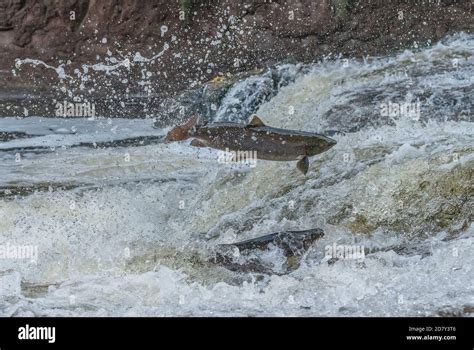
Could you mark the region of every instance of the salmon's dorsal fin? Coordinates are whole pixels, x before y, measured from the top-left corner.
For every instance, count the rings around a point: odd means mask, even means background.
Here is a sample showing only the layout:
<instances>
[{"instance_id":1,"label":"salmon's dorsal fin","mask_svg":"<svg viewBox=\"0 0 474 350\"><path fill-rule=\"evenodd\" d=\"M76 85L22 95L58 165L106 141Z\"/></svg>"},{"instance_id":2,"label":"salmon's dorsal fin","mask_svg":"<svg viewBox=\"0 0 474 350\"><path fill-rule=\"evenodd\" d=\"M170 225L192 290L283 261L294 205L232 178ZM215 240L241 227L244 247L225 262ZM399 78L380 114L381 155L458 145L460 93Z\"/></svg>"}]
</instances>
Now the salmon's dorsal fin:
<instances>
[{"instance_id":1,"label":"salmon's dorsal fin","mask_svg":"<svg viewBox=\"0 0 474 350\"><path fill-rule=\"evenodd\" d=\"M246 126L247 127L258 127L265 126L265 125L259 117L255 115L253 115L250 121Z\"/></svg>"}]
</instances>

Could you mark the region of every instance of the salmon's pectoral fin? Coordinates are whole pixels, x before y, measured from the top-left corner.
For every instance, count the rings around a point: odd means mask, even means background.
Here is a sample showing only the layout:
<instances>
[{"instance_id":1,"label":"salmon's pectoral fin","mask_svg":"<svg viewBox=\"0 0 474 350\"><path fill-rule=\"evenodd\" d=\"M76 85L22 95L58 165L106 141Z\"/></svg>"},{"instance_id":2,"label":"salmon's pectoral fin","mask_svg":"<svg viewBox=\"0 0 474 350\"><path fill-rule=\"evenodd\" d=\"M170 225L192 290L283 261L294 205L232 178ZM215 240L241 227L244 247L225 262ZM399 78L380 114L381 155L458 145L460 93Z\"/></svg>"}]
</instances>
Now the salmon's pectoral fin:
<instances>
[{"instance_id":1,"label":"salmon's pectoral fin","mask_svg":"<svg viewBox=\"0 0 474 350\"><path fill-rule=\"evenodd\" d=\"M208 147L206 143L198 139L193 139L190 144L191 146L198 147Z\"/></svg>"},{"instance_id":2,"label":"salmon's pectoral fin","mask_svg":"<svg viewBox=\"0 0 474 350\"><path fill-rule=\"evenodd\" d=\"M297 162L297 169L301 171L302 173L306 175L307 172L309 167L309 158L306 156L305 155L302 159Z\"/></svg>"}]
</instances>

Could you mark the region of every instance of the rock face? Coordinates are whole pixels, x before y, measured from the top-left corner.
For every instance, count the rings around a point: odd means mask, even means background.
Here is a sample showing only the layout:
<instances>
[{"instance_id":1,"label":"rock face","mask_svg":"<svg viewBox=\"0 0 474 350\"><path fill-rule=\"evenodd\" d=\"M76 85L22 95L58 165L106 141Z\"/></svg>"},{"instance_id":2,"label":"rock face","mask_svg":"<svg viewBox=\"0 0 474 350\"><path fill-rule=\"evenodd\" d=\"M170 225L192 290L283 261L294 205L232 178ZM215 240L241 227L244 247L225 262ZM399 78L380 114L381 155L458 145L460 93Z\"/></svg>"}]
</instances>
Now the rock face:
<instances>
[{"instance_id":1,"label":"rock face","mask_svg":"<svg viewBox=\"0 0 474 350\"><path fill-rule=\"evenodd\" d=\"M20 47L24 47L28 45L39 48L59 47L67 43L68 39L78 28L88 9L88 1L81 0L75 1L40 1L4 0L4 2L10 1L10 12L13 16L12 22L13 22L15 34L13 40L13 44Z\"/></svg>"},{"instance_id":2,"label":"rock face","mask_svg":"<svg viewBox=\"0 0 474 350\"><path fill-rule=\"evenodd\" d=\"M372 0L289 0L285 1L245 0L154 0L150 1L126 0L0 0L0 97L13 91L47 93L59 86L56 71L39 66L35 67L22 66L20 70L12 74L16 59L30 58L39 59L54 67L64 63L69 74L86 64L102 63L108 58L127 59L132 63L125 75L103 74L97 81L91 76L77 84L60 85L74 96L92 89L95 96L116 96L126 93L163 97L190 88L221 75L246 71L280 62L310 62L327 55L362 56L383 54L399 49L436 41L447 33L474 30L473 6L465 1L424 1L420 4L402 0L387 2ZM142 83L143 74L148 74L146 83ZM143 114L143 108L138 108L137 114ZM148 64L144 73L143 61Z\"/></svg>"},{"instance_id":3,"label":"rock face","mask_svg":"<svg viewBox=\"0 0 474 350\"><path fill-rule=\"evenodd\" d=\"M149 1L145 2L134 0L105 1L89 0L44 0L0 0L0 30L13 30L15 34L11 44L21 47L40 48L58 48L64 44L93 37L97 31L119 37L130 35L142 42L148 42L150 37L161 33L161 28L164 24L169 29L188 27L187 29L193 31L201 29L201 35L213 34L222 18L220 15L234 16L236 21L245 20L247 28L263 32L262 36L288 38L301 38L313 35L325 35L335 30L338 22L334 14L334 1L325 0L319 2L291 0L280 4L269 1L206 1L187 0L175 1ZM267 41L266 46L273 44Z\"/></svg>"},{"instance_id":4,"label":"rock face","mask_svg":"<svg viewBox=\"0 0 474 350\"><path fill-rule=\"evenodd\" d=\"M4 31L6 30L10 30L14 28L13 24L15 15L19 12L23 5L21 0L0 0L0 30Z\"/></svg>"}]
</instances>

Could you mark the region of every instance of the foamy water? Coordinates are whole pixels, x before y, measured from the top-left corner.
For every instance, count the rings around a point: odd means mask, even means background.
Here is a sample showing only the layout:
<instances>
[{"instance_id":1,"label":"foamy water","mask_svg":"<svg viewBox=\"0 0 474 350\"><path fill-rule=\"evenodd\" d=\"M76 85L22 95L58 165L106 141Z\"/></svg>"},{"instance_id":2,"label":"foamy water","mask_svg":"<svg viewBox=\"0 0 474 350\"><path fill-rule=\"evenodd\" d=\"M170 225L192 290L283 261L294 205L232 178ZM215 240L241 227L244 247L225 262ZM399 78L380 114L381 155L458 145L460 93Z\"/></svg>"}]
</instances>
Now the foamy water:
<instances>
[{"instance_id":1,"label":"foamy water","mask_svg":"<svg viewBox=\"0 0 474 350\"><path fill-rule=\"evenodd\" d=\"M218 151L191 147L188 142L164 144L160 138L167 130L152 129L150 120L106 120L0 119L0 131L24 132L28 137L0 143L0 186L0 245L28 245L38 247L37 259L0 259L0 316L18 316L259 315L383 316L465 314L466 306L474 306L474 231L472 224L474 37L460 34L429 49L369 61L326 61L307 68L294 82L281 88L275 97L260 106L257 113L267 125L320 132L345 132L332 136L339 143L328 152L312 158L306 178L295 169L295 162L257 162L257 168L238 170L218 162ZM321 227L326 237L315 242L296 271L284 276L237 273L206 262L216 244L238 241L283 230L300 230ZM364 259L329 261L324 252L332 244L362 246L371 251ZM231 89L216 117L222 121L229 115L226 111L249 85L254 99L261 78L250 78ZM381 115L382 103L420 103L420 115ZM153 142L103 145L99 143L136 138ZM269 250L265 259L281 260L276 251Z\"/></svg>"}]
</instances>

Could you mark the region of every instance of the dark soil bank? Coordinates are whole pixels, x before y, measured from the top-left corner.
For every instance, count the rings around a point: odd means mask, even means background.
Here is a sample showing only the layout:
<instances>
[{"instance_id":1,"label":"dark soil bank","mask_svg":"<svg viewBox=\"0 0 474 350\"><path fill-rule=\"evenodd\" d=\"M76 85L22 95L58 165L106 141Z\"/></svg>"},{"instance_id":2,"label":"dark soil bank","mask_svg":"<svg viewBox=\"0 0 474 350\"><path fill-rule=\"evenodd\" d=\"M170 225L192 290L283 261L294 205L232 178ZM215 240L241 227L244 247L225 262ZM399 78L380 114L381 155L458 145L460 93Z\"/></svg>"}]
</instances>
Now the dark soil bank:
<instances>
[{"instance_id":1,"label":"dark soil bank","mask_svg":"<svg viewBox=\"0 0 474 350\"><path fill-rule=\"evenodd\" d=\"M472 32L474 28L474 6L471 1L427 0L423 1L329 0L314 1L306 0L273 1L269 0L156 0L150 1L128 0L0 0L0 116L10 115L55 114L55 101L76 98L96 100L96 111L98 115L141 117L157 114L168 99L185 90L192 89L209 80L219 81L235 77L236 73L263 68L278 63L316 61L324 57L356 57L381 55L405 48L415 48L432 44L447 34L461 31ZM38 59L52 67L63 67L70 78L58 79L58 72L43 65L19 64L16 59ZM107 72L94 64L125 65L117 70Z\"/></svg>"}]
</instances>

